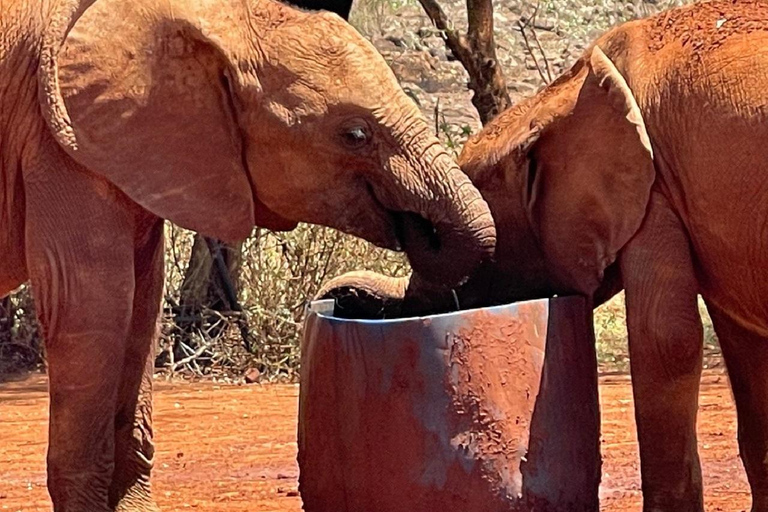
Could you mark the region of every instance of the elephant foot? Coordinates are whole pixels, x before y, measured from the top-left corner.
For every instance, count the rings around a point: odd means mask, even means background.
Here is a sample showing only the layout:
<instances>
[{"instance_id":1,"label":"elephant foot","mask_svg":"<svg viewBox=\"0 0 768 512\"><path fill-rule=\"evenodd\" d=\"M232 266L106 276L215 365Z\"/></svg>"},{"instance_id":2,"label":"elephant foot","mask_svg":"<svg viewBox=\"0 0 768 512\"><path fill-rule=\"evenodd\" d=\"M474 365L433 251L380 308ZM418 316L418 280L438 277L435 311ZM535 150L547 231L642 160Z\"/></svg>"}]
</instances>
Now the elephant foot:
<instances>
[{"instance_id":1,"label":"elephant foot","mask_svg":"<svg viewBox=\"0 0 768 512\"><path fill-rule=\"evenodd\" d=\"M148 475L144 475L136 481L129 483L123 482L121 486L118 480L113 481L113 485L110 503L114 512L160 512L160 509L153 498L149 481ZM119 489L118 493L115 489Z\"/></svg>"}]
</instances>

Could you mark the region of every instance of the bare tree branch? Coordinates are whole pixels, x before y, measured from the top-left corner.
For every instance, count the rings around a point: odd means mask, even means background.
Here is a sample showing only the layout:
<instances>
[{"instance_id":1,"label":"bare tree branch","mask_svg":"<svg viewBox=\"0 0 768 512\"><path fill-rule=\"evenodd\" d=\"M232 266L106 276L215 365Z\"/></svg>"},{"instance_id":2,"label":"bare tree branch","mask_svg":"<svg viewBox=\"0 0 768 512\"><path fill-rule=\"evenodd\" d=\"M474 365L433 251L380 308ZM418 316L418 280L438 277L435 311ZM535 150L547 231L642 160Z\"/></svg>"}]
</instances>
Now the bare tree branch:
<instances>
[{"instance_id":1,"label":"bare tree branch","mask_svg":"<svg viewBox=\"0 0 768 512\"><path fill-rule=\"evenodd\" d=\"M531 45L526 33L526 28L529 22L518 21L518 28L523 38L526 50L533 60L535 66L538 73L540 77L544 83L549 83L549 81L545 75L543 70L538 61L534 50Z\"/></svg>"},{"instance_id":2,"label":"bare tree branch","mask_svg":"<svg viewBox=\"0 0 768 512\"><path fill-rule=\"evenodd\" d=\"M440 6L435 0L419 0L426 13L445 40L446 44L460 62L466 66L465 62L471 61L471 50L468 45L465 37L455 31L453 27L453 23L449 20L446 14Z\"/></svg>"},{"instance_id":3,"label":"bare tree branch","mask_svg":"<svg viewBox=\"0 0 768 512\"><path fill-rule=\"evenodd\" d=\"M553 73L549 61L538 37L536 30L536 20L540 6L540 2L537 2L530 17L518 19L518 29L522 35L527 52L531 57L542 81L546 84L552 83L553 77ZM544 63L544 68L541 67L535 53L534 49L531 45L526 32L527 29L530 29L532 36Z\"/></svg>"},{"instance_id":4,"label":"bare tree branch","mask_svg":"<svg viewBox=\"0 0 768 512\"><path fill-rule=\"evenodd\" d=\"M199 345L197 349L193 351L190 355L174 363L171 363L170 368L172 372L174 372L186 365L195 361L199 357L207 350L213 346L213 341L209 340L209 341ZM188 349L189 347L185 345L182 346Z\"/></svg>"}]
</instances>

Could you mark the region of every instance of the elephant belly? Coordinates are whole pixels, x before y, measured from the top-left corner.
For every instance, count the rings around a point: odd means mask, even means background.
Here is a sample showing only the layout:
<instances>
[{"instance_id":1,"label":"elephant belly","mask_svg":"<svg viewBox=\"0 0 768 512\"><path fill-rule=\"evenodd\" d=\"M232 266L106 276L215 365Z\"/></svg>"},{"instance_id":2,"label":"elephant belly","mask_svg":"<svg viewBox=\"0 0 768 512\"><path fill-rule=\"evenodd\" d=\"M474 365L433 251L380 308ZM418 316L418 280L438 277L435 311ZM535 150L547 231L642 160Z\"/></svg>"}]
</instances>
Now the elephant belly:
<instances>
[{"instance_id":1,"label":"elephant belly","mask_svg":"<svg viewBox=\"0 0 768 512\"><path fill-rule=\"evenodd\" d=\"M688 86L689 94L675 96L674 109L668 102L656 106L649 117L652 121L651 136L657 149L655 160L659 177L656 186L665 193L689 231L698 267L703 296L743 326L768 337L768 144L768 89L763 81L768 74L768 53L757 54L749 58L737 58L742 38L733 38L717 49L702 54L702 62L690 68L685 83L675 83L665 95ZM757 31L747 39L758 48L768 44L768 33ZM707 70L706 79L694 76L703 69Z\"/></svg>"},{"instance_id":2,"label":"elephant belly","mask_svg":"<svg viewBox=\"0 0 768 512\"><path fill-rule=\"evenodd\" d=\"M723 208L722 212L708 214L704 222L693 223L691 233L700 275L701 293L708 303L716 306L740 325L761 336L768 337L768 208L763 205L746 205L734 208ZM768 204L767 195L764 204Z\"/></svg>"}]
</instances>

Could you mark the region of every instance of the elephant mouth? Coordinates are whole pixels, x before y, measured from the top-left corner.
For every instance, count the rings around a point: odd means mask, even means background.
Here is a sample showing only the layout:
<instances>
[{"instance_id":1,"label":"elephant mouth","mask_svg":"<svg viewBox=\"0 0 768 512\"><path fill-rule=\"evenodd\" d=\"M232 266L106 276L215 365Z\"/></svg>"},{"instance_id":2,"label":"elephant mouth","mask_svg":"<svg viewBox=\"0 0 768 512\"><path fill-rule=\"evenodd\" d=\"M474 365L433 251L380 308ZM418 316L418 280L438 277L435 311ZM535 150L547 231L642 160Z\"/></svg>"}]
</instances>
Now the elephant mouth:
<instances>
[{"instance_id":1,"label":"elephant mouth","mask_svg":"<svg viewBox=\"0 0 768 512\"><path fill-rule=\"evenodd\" d=\"M395 235L401 247L410 248L416 246L424 250L428 250L432 252L438 252L441 247L441 241L436 228L432 222L420 215L410 212L400 212L390 211L395 231Z\"/></svg>"},{"instance_id":2,"label":"elephant mouth","mask_svg":"<svg viewBox=\"0 0 768 512\"><path fill-rule=\"evenodd\" d=\"M478 230L472 226L473 219L466 221L466 227L459 211L452 220L449 213L447 218L432 218L424 212L418 213L406 208L397 208L397 203L387 196L381 197L376 193L377 189L368 184L369 196L376 206L378 216L385 217L389 232L381 235L391 243L381 246L406 253L412 269L426 280L442 286L457 286L465 282L475 265L480 263L478 253L485 249L477 247L484 242L477 234ZM439 210L439 204L431 204L433 210Z\"/></svg>"}]
</instances>

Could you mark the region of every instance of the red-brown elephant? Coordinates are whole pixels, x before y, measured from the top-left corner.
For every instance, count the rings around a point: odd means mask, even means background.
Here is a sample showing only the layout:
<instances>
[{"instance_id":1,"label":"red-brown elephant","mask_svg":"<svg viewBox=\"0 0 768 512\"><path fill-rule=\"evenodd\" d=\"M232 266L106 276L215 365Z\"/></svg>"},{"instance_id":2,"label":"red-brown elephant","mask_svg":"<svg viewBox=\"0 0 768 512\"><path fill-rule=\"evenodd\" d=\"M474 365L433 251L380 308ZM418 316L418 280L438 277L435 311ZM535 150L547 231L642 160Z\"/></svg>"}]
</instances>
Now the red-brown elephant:
<instances>
[{"instance_id":1,"label":"red-brown elephant","mask_svg":"<svg viewBox=\"0 0 768 512\"><path fill-rule=\"evenodd\" d=\"M465 145L459 162L491 207L498 231L496 258L456 291L461 306L469 307L555 294L579 293L590 298L596 306L624 288L626 293L630 359L639 437L644 511L702 511L702 481L696 442L696 412L702 360L702 327L696 296L701 293L711 314L729 372L738 411L740 451L752 490L754 511L768 511L768 3L718 0L670 10L651 18L621 25L598 39L569 71L531 98L500 115ZM452 293L424 285L421 280L395 280L367 273L354 273L326 284L322 296L341 296L350 315L404 315L453 307ZM351 287L365 300L344 298Z\"/></svg>"},{"instance_id":2,"label":"red-brown elephant","mask_svg":"<svg viewBox=\"0 0 768 512\"><path fill-rule=\"evenodd\" d=\"M255 225L285 230L302 220L338 228L386 247L405 249L414 266L438 281L460 282L495 246L494 226L486 204L434 135L418 109L398 85L392 72L374 47L335 14L304 12L267 0L3 0L0 15L0 298L30 278L46 343L51 399L47 484L57 512L156 511L148 480L153 461L151 409L151 354L163 288L163 219L223 240L243 239Z\"/></svg>"}]
</instances>

